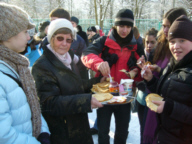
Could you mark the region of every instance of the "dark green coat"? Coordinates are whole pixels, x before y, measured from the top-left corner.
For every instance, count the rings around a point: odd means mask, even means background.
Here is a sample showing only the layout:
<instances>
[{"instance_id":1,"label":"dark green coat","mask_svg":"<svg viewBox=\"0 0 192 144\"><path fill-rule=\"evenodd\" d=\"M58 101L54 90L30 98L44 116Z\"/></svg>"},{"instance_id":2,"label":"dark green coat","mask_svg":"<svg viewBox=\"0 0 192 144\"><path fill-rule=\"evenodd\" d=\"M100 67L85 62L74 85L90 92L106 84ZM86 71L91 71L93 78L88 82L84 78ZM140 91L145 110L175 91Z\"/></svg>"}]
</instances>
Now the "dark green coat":
<instances>
[{"instance_id":1,"label":"dark green coat","mask_svg":"<svg viewBox=\"0 0 192 144\"><path fill-rule=\"evenodd\" d=\"M85 92L89 92L93 84L99 82L100 78L96 78L89 80L82 80L77 74L75 68L76 64L71 64L72 70L68 68L47 48L45 48L43 55L37 60L33 67L32 72L34 79L35 79L38 95L39 96L43 115L48 124L51 134L51 140L52 144L92 144L93 142L92 137L90 133L90 130L87 112L91 112L91 94L89 93L85 94ZM69 52L72 58L73 54L70 50Z\"/></svg>"}]
</instances>

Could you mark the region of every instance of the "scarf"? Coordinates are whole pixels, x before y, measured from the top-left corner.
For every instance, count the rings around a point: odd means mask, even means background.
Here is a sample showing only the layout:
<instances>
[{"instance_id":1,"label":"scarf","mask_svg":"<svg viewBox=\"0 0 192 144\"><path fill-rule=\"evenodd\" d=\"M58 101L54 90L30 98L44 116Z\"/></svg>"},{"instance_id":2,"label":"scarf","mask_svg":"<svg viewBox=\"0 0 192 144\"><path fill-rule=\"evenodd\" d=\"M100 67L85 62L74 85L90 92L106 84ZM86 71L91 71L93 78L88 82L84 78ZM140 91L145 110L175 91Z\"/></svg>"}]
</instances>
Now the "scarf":
<instances>
[{"instance_id":1,"label":"scarf","mask_svg":"<svg viewBox=\"0 0 192 144\"><path fill-rule=\"evenodd\" d=\"M146 144L151 144L155 142L156 141L155 137L156 127L157 129L157 124L156 113L152 111L149 109L148 110L147 115L144 128L143 137L143 142L141 143Z\"/></svg>"},{"instance_id":2,"label":"scarf","mask_svg":"<svg viewBox=\"0 0 192 144\"><path fill-rule=\"evenodd\" d=\"M34 80L31 74L30 75L30 70L28 69L29 63L29 61L23 56L17 53L10 49L5 47L4 45L0 45L0 59L8 64L17 72L20 77L21 82L29 104L31 110L32 116L31 118L33 131L33 136L37 138L39 135L41 131L41 114L40 105L38 99L36 90Z\"/></svg>"},{"instance_id":3,"label":"scarf","mask_svg":"<svg viewBox=\"0 0 192 144\"><path fill-rule=\"evenodd\" d=\"M130 43L133 38L133 31L131 30L129 34L128 33L127 37L123 38L118 35L120 34L118 34L116 29L113 29L112 32L113 35L116 40L116 41L121 47L125 46Z\"/></svg>"},{"instance_id":4,"label":"scarf","mask_svg":"<svg viewBox=\"0 0 192 144\"><path fill-rule=\"evenodd\" d=\"M70 69L72 69L71 66L72 60L70 54L68 52L63 55L61 55L54 50L49 43L47 46L50 51L61 61L64 65ZM76 64L77 64L79 60L78 56L74 55L73 63L74 62Z\"/></svg>"}]
</instances>

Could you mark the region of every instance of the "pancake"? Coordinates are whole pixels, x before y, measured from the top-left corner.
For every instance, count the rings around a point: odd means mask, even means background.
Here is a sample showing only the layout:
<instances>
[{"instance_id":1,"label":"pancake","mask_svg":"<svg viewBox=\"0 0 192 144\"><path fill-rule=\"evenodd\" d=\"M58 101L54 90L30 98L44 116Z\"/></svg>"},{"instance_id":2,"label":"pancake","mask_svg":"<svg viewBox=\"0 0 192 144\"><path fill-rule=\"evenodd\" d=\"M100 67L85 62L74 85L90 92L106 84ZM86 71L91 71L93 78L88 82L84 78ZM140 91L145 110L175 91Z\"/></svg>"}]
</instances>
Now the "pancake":
<instances>
[{"instance_id":1,"label":"pancake","mask_svg":"<svg viewBox=\"0 0 192 144\"><path fill-rule=\"evenodd\" d=\"M127 101L126 97L118 96L117 97L113 97L112 99L108 101L108 104L121 104L126 103L126 99Z\"/></svg>"},{"instance_id":2,"label":"pancake","mask_svg":"<svg viewBox=\"0 0 192 144\"><path fill-rule=\"evenodd\" d=\"M105 81L101 83L98 83L94 85L93 86L91 90L92 92L97 93L108 93L109 91L109 87L110 83Z\"/></svg>"},{"instance_id":3,"label":"pancake","mask_svg":"<svg viewBox=\"0 0 192 144\"><path fill-rule=\"evenodd\" d=\"M131 79L134 79L136 74L135 72L131 71L129 73Z\"/></svg>"},{"instance_id":4,"label":"pancake","mask_svg":"<svg viewBox=\"0 0 192 144\"><path fill-rule=\"evenodd\" d=\"M157 112L158 105L155 104L151 101L162 101L163 99L164 98L158 95L159 94L152 93L150 94L148 94L145 99L146 101L147 106L152 110L152 111Z\"/></svg>"},{"instance_id":5,"label":"pancake","mask_svg":"<svg viewBox=\"0 0 192 144\"><path fill-rule=\"evenodd\" d=\"M110 78L108 76L106 79L107 82L110 82ZM110 77L112 78L113 81L114 79L114 77Z\"/></svg>"},{"instance_id":6,"label":"pancake","mask_svg":"<svg viewBox=\"0 0 192 144\"><path fill-rule=\"evenodd\" d=\"M113 95L109 93L99 93L91 95L98 100L100 102L106 101L112 99L113 97Z\"/></svg>"},{"instance_id":7,"label":"pancake","mask_svg":"<svg viewBox=\"0 0 192 144\"><path fill-rule=\"evenodd\" d=\"M152 65L150 61L148 61L143 64L145 65Z\"/></svg>"}]
</instances>

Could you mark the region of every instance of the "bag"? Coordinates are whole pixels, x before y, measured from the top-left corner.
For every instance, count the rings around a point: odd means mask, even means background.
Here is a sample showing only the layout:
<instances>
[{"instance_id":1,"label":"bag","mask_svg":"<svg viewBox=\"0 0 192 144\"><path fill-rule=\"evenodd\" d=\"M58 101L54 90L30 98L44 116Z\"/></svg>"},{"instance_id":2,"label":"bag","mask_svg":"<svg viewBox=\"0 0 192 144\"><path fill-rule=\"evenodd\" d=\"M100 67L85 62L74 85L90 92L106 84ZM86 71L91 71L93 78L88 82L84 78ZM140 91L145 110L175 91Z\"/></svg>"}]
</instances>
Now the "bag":
<instances>
[{"instance_id":1,"label":"bag","mask_svg":"<svg viewBox=\"0 0 192 144\"><path fill-rule=\"evenodd\" d=\"M138 104L136 103L138 103L136 98L137 96L137 94L138 90L136 88L135 92L135 96L134 99L131 103L131 109L132 113L134 113L138 112Z\"/></svg>"}]
</instances>

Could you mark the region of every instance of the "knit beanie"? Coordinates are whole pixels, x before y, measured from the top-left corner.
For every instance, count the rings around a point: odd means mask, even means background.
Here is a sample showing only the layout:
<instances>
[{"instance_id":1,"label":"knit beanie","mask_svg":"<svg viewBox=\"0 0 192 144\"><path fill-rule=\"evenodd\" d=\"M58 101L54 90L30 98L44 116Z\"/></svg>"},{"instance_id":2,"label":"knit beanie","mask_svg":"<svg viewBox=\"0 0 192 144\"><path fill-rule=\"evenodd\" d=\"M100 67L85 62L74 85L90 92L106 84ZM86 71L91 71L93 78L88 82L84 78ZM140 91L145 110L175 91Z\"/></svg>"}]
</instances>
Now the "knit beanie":
<instances>
[{"instance_id":1,"label":"knit beanie","mask_svg":"<svg viewBox=\"0 0 192 144\"><path fill-rule=\"evenodd\" d=\"M57 19L53 21L52 20L49 26L47 36L49 44L54 33L58 30L62 28L67 28L71 30L73 38L76 39L76 32L75 32L73 27L70 21L66 19L59 19L61 18Z\"/></svg>"},{"instance_id":2,"label":"knit beanie","mask_svg":"<svg viewBox=\"0 0 192 144\"><path fill-rule=\"evenodd\" d=\"M134 22L134 18L133 13L131 10L127 9L120 9L115 18L115 26L122 25L127 25L133 27Z\"/></svg>"},{"instance_id":3,"label":"knit beanie","mask_svg":"<svg viewBox=\"0 0 192 144\"><path fill-rule=\"evenodd\" d=\"M170 28L168 34L168 39L169 41L175 38L182 38L187 40L192 41L192 21L187 18L187 16L183 15L179 17L178 17L173 23Z\"/></svg>"},{"instance_id":4,"label":"knit beanie","mask_svg":"<svg viewBox=\"0 0 192 144\"><path fill-rule=\"evenodd\" d=\"M46 21L41 23L40 24L38 28L39 32L43 32L45 29L50 23L50 21Z\"/></svg>"},{"instance_id":5,"label":"knit beanie","mask_svg":"<svg viewBox=\"0 0 192 144\"><path fill-rule=\"evenodd\" d=\"M97 33L97 31L95 27L96 26L91 26L89 29L89 31L93 31L93 32Z\"/></svg>"},{"instance_id":6,"label":"knit beanie","mask_svg":"<svg viewBox=\"0 0 192 144\"><path fill-rule=\"evenodd\" d=\"M36 31L35 27L31 29L28 29L27 31L30 37L33 37L34 36ZM28 16L28 19L31 24L35 24L34 23L30 16Z\"/></svg>"},{"instance_id":7,"label":"knit beanie","mask_svg":"<svg viewBox=\"0 0 192 144\"><path fill-rule=\"evenodd\" d=\"M4 3L0 3L0 41L5 41L14 36L15 36L22 31L26 29L31 29L35 27L35 25L29 22L27 13L20 8L16 6Z\"/></svg>"},{"instance_id":8,"label":"knit beanie","mask_svg":"<svg viewBox=\"0 0 192 144\"><path fill-rule=\"evenodd\" d=\"M73 16L71 17L71 21L75 22L78 26L79 23L79 19L77 17Z\"/></svg>"}]
</instances>

